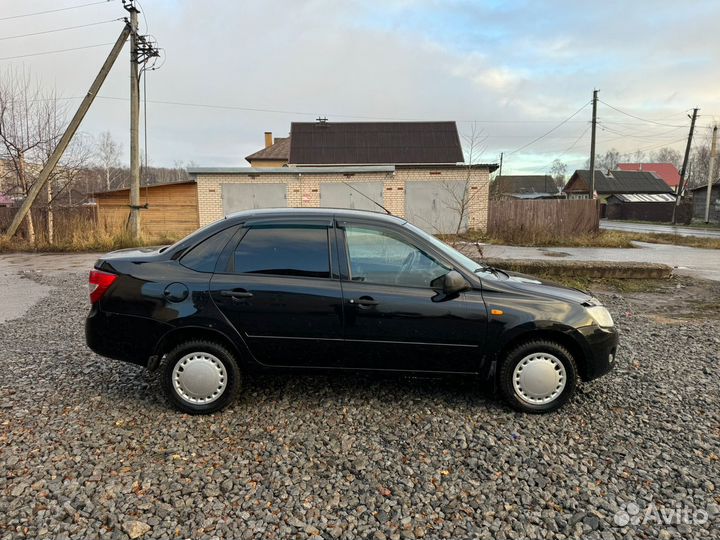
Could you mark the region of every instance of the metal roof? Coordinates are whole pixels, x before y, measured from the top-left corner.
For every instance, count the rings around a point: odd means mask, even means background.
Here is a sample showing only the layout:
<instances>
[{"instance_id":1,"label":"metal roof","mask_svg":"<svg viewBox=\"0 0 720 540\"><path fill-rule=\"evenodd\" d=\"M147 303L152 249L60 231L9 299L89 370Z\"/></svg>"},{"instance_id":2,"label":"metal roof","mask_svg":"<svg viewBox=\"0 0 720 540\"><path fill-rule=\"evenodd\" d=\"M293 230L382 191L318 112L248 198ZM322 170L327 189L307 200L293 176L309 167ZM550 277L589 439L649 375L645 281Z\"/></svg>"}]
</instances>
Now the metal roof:
<instances>
[{"instance_id":1,"label":"metal roof","mask_svg":"<svg viewBox=\"0 0 720 540\"><path fill-rule=\"evenodd\" d=\"M435 122L328 122L314 123L292 122L291 128L289 163L297 164L402 164L413 163L453 164L464 161L460 141L455 122L449 121Z\"/></svg>"},{"instance_id":2,"label":"metal roof","mask_svg":"<svg viewBox=\"0 0 720 540\"><path fill-rule=\"evenodd\" d=\"M610 171L607 175L599 170L595 170L595 189L599 194L632 193L672 193L672 188L651 172L639 171L628 171L616 170ZM568 192L588 192L590 175L589 170L576 170L563 191Z\"/></svg>"},{"instance_id":3,"label":"metal roof","mask_svg":"<svg viewBox=\"0 0 720 540\"><path fill-rule=\"evenodd\" d=\"M662 202L675 202L676 198L673 194L667 193L656 193L652 194L642 193L626 193L624 194L613 194L612 197L615 197L623 202L648 202L653 203Z\"/></svg>"},{"instance_id":4,"label":"metal roof","mask_svg":"<svg viewBox=\"0 0 720 540\"><path fill-rule=\"evenodd\" d=\"M670 163L620 163L616 166L621 170L628 171L642 171L651 172L666 182L671 187L675 188L679 185L680 179L680 175L675 165Z\"/></svg>"},{"instance_id":5,"label":"metal roof","mask_svg":"<svg viewBox=\"0 0 720 540\"><path fill-rule=\"evenodd\" d=\"M554 179L549 175L504 175L497 176L493 182L492 187L493 191L498 194L504 194L557 193L559 189Z\"/></svg>"}]
</instances>

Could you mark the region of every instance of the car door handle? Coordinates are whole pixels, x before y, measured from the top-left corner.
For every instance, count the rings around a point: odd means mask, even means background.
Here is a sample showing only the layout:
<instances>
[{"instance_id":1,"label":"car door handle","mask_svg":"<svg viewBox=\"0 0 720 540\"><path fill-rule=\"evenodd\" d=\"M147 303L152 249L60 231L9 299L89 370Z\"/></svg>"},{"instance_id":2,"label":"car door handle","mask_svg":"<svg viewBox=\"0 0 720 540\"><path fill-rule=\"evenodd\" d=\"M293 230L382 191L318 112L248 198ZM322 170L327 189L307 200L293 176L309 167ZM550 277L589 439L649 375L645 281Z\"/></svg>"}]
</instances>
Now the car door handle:
<instances>
[{"instance_id":1,"label":"car door handle","mask_svg":"<svg viewBox=\"0 0 720 540\"><path fill-rule=\"evenodd\" d=\"M357 305L362 308L365 307L375 306L379 304L379 302L374 300L372 297L364 296L357 299L350 299L349 302L350 304Z\"/></svg>"},{"instance_id":2,"label":"car door handle","mask_svg":"<svg viewBox=\"0 0 720 540\"><path fill-rule=\"evenodd\" d=\"M233 290L224 290L220 291L221 296L230 297L234 299L239 298L248 298L253 296L253 294L243 289L235 289Z\"/></svg>"}]
</instances>

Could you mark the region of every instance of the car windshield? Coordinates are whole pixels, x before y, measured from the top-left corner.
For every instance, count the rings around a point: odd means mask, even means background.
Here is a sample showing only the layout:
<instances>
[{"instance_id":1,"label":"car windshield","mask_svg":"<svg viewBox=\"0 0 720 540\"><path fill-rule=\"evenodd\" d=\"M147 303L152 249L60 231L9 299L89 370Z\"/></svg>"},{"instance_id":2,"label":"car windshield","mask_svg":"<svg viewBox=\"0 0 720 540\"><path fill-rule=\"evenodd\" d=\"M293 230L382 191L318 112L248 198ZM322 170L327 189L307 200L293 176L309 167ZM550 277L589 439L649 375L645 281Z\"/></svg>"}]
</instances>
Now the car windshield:
<instances>
[{"instance_id":1,"label":"car windshield","mask_svg":"<svg viewBox=\"0 0 720 540\"><path fill-rule=\"evenodd\" d=\"M439 250L458 263L467 270L475 273L483 271L489 272L492 270L488 266L473 260L432 235L413 225L408 222L404 225L426 240Z\"/></svg>"}]
</instances>

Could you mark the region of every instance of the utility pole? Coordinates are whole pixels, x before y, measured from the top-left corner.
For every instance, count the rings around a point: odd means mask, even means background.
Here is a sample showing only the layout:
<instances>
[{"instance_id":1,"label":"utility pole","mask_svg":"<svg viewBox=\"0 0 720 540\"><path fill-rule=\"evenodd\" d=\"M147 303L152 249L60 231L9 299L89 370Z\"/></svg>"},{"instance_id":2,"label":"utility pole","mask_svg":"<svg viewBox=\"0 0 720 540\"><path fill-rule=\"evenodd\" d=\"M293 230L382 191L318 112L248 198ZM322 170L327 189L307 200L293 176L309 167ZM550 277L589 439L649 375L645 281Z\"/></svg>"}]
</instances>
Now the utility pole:
<instances>
[{"instance_id":1,"label":"utility pole","mask_svg":"<svg viewBox=\"0 0 720 540\"><path fill-rule=\"evenodd\" d=\"M595 169L596 141L597 108L598 94L598 90L593 91L592 105L593 103L592 115L591 138L590 172L589 198L594 199L595 189L595 179L594 175Z\"/></svg>"},{"instance_id":2,"label":"utility pole","mask_svg":"<svg viewBox=\"0 0 720 540\"><path fill-rule=\"evenodd\" d=\"M131 45L130 58L130 186L130 235L136 241L141 239L140 208L140 155L139 132L140 104L138 44L138 15L139 11L131 1L123 5L130 14L130 24L131 30L130 41Z\"/></svg>"},{"instance_id":3,"label":"utility pole","mask_svg":"<svg viewBox=\"0 0 720 540\"><path fill-rule=\"evenodd\" d=\"M689 158L696 119L699 108L694 108L691 120L691 124L689 133L685 152L680 174L680 180L676 199L676 203L673 207L672 222L674 226L676 223L676 211L681 201L685 186L685 179Z\"/></svg>"},{"instance_id":4,"label":"utility pole","mask_svg":"<svg viewBox=\"0 0 720 540\"><path fill-rule=\"evenodd\" d=\"M50 176L63 154L99 91L110 70L122 49L130 33L130 27L126 23L112 49L79 107L62 136L57 146L41 171L38 179L30 189L28 195L16 213L12 222L5 233L7 238L14 236L40 192L45 186Z\"/></svg>"},{"instance_id":5,"label":"utility pole","mask_svg":"<svg viewBox=\"0 0 720 540\"><path fill-rule=\"evenodd\" d=\"M709 167L707 183L707 187L705 211L705 224L709 223L709 215L711 196L712 188L715 178L715 169L717 154L717 134L718 128L716 124L713 129L711 146Z\"/></svg>"},{"instance_id":6,"label":"utility pole","mask_svg":"<svg viewBox=\"0 0 720 540\"><path fill-rule=\"evenodd\" d=\"M498 176L502 176L503 159L504 153L505 152L501 152L500 156L499 171Z\"/></svg>"}]
</instances>

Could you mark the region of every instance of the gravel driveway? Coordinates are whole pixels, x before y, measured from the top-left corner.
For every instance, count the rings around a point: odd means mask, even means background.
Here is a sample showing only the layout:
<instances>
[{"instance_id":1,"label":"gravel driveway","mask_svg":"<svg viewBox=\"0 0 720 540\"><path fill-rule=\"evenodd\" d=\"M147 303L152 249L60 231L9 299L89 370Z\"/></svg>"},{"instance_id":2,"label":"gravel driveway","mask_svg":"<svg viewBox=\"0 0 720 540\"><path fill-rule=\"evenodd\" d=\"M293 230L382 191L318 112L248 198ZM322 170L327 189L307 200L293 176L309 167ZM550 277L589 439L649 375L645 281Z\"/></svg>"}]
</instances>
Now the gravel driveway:
<instances>
[{"instance_id":1,"label":"gravel driveway","mask_svg":"<svg viewBox=\"0 0 720 540\"><path fill-rule=\"evenodd\" d=\"M617 296L605 298L622 332L618 369L606 378L580 387L577 397L559 413L542 416L516 414L497 401L481 395L468 381L264 376L249 381L238 403L213 417L192 417L173 412L160 394L157 378L137 367L97 357L84 346L83 321L87 308L85 274L69 273L40 279L53 291L23 317L0 325L0 538L394 538L720 538L720 390L720 322L697 318L684 325L666 317L644 317L635 301Z\"/></svg>"}]
</instances>

